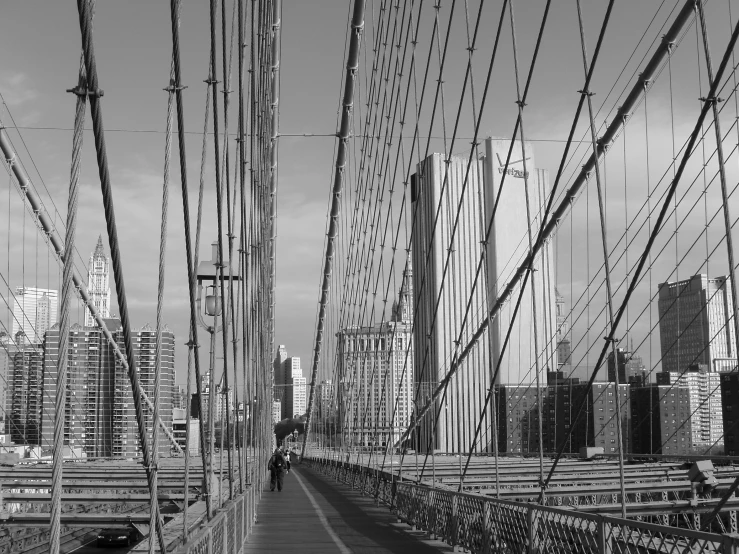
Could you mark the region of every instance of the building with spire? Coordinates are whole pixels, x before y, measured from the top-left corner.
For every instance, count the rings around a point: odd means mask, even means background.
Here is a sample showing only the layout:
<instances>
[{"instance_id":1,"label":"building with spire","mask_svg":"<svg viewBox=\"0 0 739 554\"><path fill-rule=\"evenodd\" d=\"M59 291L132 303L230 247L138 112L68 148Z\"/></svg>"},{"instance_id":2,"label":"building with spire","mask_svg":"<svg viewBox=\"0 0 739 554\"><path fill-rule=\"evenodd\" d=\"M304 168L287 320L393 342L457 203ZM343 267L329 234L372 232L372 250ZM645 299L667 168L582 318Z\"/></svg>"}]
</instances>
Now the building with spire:
<instances>
[{"instance_id":1,"label":"building with spire","mask_svg":"<svg viewBox=\"0 0 739 554\"><path fill-rule=\"evenodd\" d=\"M110 260L105 254L102 240L102 236L99 236L96 247L89 260L88 271L88 281L87 285L88 291L94 305L100 313L103 318L110 318L110 291L109 280ZM89 309L85 309L85 327L93 327L97 325Z\"/></svg>"}]
</instances>

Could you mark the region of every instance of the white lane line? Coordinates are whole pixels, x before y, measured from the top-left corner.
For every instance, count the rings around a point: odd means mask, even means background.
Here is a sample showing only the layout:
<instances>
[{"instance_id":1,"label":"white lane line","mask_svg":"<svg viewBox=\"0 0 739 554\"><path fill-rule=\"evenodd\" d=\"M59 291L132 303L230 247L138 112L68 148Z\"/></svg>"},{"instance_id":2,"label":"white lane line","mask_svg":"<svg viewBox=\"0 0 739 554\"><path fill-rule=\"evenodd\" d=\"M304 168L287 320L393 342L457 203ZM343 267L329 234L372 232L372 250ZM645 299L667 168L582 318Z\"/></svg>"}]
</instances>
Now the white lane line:
<instances>
[{"instance_id":1,"label":"white lane line","mask_svg":"<svg viewBox=\"0 0 739 554\"><path fill-rule=\"evenodd\" d=\"M331 527L326 517L313 496L309 491L303 481L299 476L297 472L293 472L295 477L307 496L314 508L322 524L332 539L336 544L342 554L352 554L352 552L338 536Z\"/></svg>"}]
</instances>

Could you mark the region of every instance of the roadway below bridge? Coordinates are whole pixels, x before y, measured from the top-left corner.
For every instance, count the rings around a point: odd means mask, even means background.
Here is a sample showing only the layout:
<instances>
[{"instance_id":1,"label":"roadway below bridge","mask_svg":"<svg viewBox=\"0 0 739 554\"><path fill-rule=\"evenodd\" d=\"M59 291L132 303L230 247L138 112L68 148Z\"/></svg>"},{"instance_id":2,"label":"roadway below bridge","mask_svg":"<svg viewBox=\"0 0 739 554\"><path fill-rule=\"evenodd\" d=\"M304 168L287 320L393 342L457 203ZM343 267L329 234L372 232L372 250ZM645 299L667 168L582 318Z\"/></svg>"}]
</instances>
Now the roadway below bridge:
<instances>
[{"instance_id":1,"label":"roadway below bridge","mask_svg":"<svg viewBox=\"0 0 739 554\"><path fill-rule=\"evenodd\" d=\"M394 553L434 554L454 552L452 547L437 540L430 540L425 533L413 530L410 526L399 522L384 504L378 505L357 491L324 476L304 465L296 464L285 478L285 486L282 492L264 492L258 508L258 519L243 554L281 553L300 554Z\"/></svg>"}]
</instances>

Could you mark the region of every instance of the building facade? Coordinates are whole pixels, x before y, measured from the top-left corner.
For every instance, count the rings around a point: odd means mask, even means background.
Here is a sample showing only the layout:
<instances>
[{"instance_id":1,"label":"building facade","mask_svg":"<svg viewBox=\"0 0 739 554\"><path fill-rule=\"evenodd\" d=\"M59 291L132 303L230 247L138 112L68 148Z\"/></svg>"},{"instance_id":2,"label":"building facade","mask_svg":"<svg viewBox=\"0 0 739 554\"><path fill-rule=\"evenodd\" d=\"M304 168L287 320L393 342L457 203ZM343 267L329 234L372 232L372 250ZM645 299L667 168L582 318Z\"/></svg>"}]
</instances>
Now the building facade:
<instances>
[{"instance_id":1,"label":"building facade","mask_svg":"<svg viewBox=\"0 0 739 554\"><path fill-rule=\"evenodd\" d=\"M725 455L734 456L739 455L739 373L733 372L731 373L724 373L720 375L721 383L722 413L724 433L724 437Z\"/></svg>"},{"instance_id":2,"label":"building facade","mask_svg":"<svg viewBox=\"0 0 739 554\"><path fill-rule=\"evenodd\" d=\"M115 358L115 388L113 408L113 427L112 448L113 456L126 458L140 456L140 446L132 392L128 372L117 358ZM138 330L132 330L134 356L142 390L150 399L154 399L154 380L156 364L156 348L157 332L151 326L146 325ZM174 383L174 333L165 325L161 333L160 386L160 416L165 427L172 429L172 391ZM153 418L151 412L145 408L144 412L147 437L151 440L153 425ZM171 451L168 440L160 434L159 445L159 454L165 456ZM120 348L124 349L123 329L119 328L114 334Z\"/></svg>"},{"instance_id":3,"label":"building facade","mask_svg":"<svg viewBox=\"0 0 739 554\"><path fill-rule=\"evenodd\" d=\"M721 388L721 374L709 371L706 365L694 364L682 372L675 371L671 372L664 371L657 374L657 384L664 385L681 386L687 388L688 392L687 413L690 420L690 447L697 450L706 449L713 446L722 446L724 439L724 431Z\"/></svg>"},{"instance_id":4,"label":"building facade","mask_svg":"<svg viewBox=\"0 0 739 554\"><path fill-rule=\"evenodd\" d=\"M636 454L660 454L680 456L690 454L692 433L690 413L690 392L688 387L650 383L646 385L631 388L631 415L632 437L631 451Z\"/></svg>"},{"instance_id":5,"label":"building facade","mask_svg":"<svg viewBox=\"0 0 739 554\"><path fill-rule=\"evenodd\" d=\"M13 313L12 336L16 336L21 331L27 343L34 344L42 344L45 332L57 321L58 311L58 290L29 287L17 287L15 293L13 301Z\"/></svg>"},{"instance_id":6,"label":"building facade","mask_svg":"<svg viewBox=\"0 0 739 554\"><path fill-rule=\"evenodd\" d=\"M75 323L69 329L66 397L65 405L64 444L74 450L79 449L89 457L109 457L113 455L112 442L114 429L113 418L115 395L115 369L114 354L107 340L98 327L83 327ZM44 342L44 365L42 398L43 408L41 430L41 450L52 450L54 442L55 413L58 391L59 325L55 324L46 334Z\"/></svg>"},{"instance_id":7,"label":"building facade","mask_svg":"<svg viewBox=\"0 0 739 554\"><path fill-rule=\"evenodd\" d=\"M418 392L417 403L425 405L459 353L460 345L468 344L529 250L529 227L534 235L549 188L547 171L535 169L532 145L515 142L510 163L505 167L510 140L486 139L485 154L468 165L468 156L450 156L448 163L441 154L433 154L419 164L411 179L414 225L412 248L414 297L418 311L414 327L415 352L414 371ZM497 370L497 383L528 384L536 382L537 371L544 375L558 365L552 247L548 242L534 262L534 276L525 293L507 349L502 348L511 321L514 302L505 304L486 332L455 370L455 377L448 382L443 402L439 400L428 423L420 422L420 443L435 444L435 449L450 452L469 451L479 417L492 421L491 407L484 408L485 394L492 384L492 373ZM474 285L479 261L484 254L486 263L478 284ZM483 445L493 445L488 435L474 446L479 452ZM484 240L493 213L490 236ZM506 183L502 190L500 186L504 175ZM527 211L527 192L531 211Z\"/></svg>"},{"instance_id":8,"label":"building facade","mask_svg":"<svg viewBox=\"0 0 739 554\"><path fill-rule=\"evenodd\" d=\"M339 408L342 429L349 444L356 446L386 446L390 443L394 444L408 427L412 410L412 369L413 355L410 325L405 322L386 322L370 327L350 327L339 332L339 373L342 390Z\"/></svg>"},{"instance_id":9,"label":"building facade","mask_svg":"<svg viewBox=\"0 0 739 554\"><path fill-rule=\"evenodd\" d=\"M96 247L89 259L87 289L93 304L100 314L102 318L110 318L110 308L111 294L109 282L110 259L105 254L101 236L99 236ZM95 321L90 310L85 307L85 327L92 327L96 325Z\"/></svg>"},{"instance_id":10,"label":"building facade","mask_svg":"<svg viewBox=\"0 0 739 554\"><path fill-rule=\"evenodd\" d=\"M9 377L6 408L7 412L6 433L10 435L13 443L21 445L40 445L41 438L40 434L42 409L42 391L44 352L41 344L29 344L21 343L13 354L12 361L9 367Z\"/></svg>"},{"instance_id":11,"label":"building facade","mask_svg":"<svg viewBox=\"0 0 739 554\"><path fill-rule=\"evenodd\" d=\"M729 277L710 278L702 273L685 280L660 284L658 306L660 319L659 324L662 361L662 370L669 372L684 372L690 366L697 364L705 365L712 372L731 371L737 367L737 347L732 318L734 310L731 294Z\"/></svg>"}]
</instances>

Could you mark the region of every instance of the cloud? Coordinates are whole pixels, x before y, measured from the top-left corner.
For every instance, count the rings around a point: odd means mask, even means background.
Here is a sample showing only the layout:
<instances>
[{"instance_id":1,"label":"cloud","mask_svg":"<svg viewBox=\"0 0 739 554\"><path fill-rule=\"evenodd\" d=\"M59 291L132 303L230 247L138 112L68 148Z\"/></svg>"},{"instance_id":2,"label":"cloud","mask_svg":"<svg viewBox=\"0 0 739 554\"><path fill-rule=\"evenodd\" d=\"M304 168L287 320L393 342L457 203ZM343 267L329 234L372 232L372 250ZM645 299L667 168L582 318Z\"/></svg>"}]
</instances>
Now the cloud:
<instances>
[{"instance_id":1,"label":"cloud","mask_svg":"<svg viewBox=\"0 0 739 554\"><path fill-rule=\"evenodd\" d=\"M14 73L0 72L0 92L6 104L11 107L19 106L36 99L40 94L30 85L28 76L24 73Z\"/></svg>"}]
</instances>

